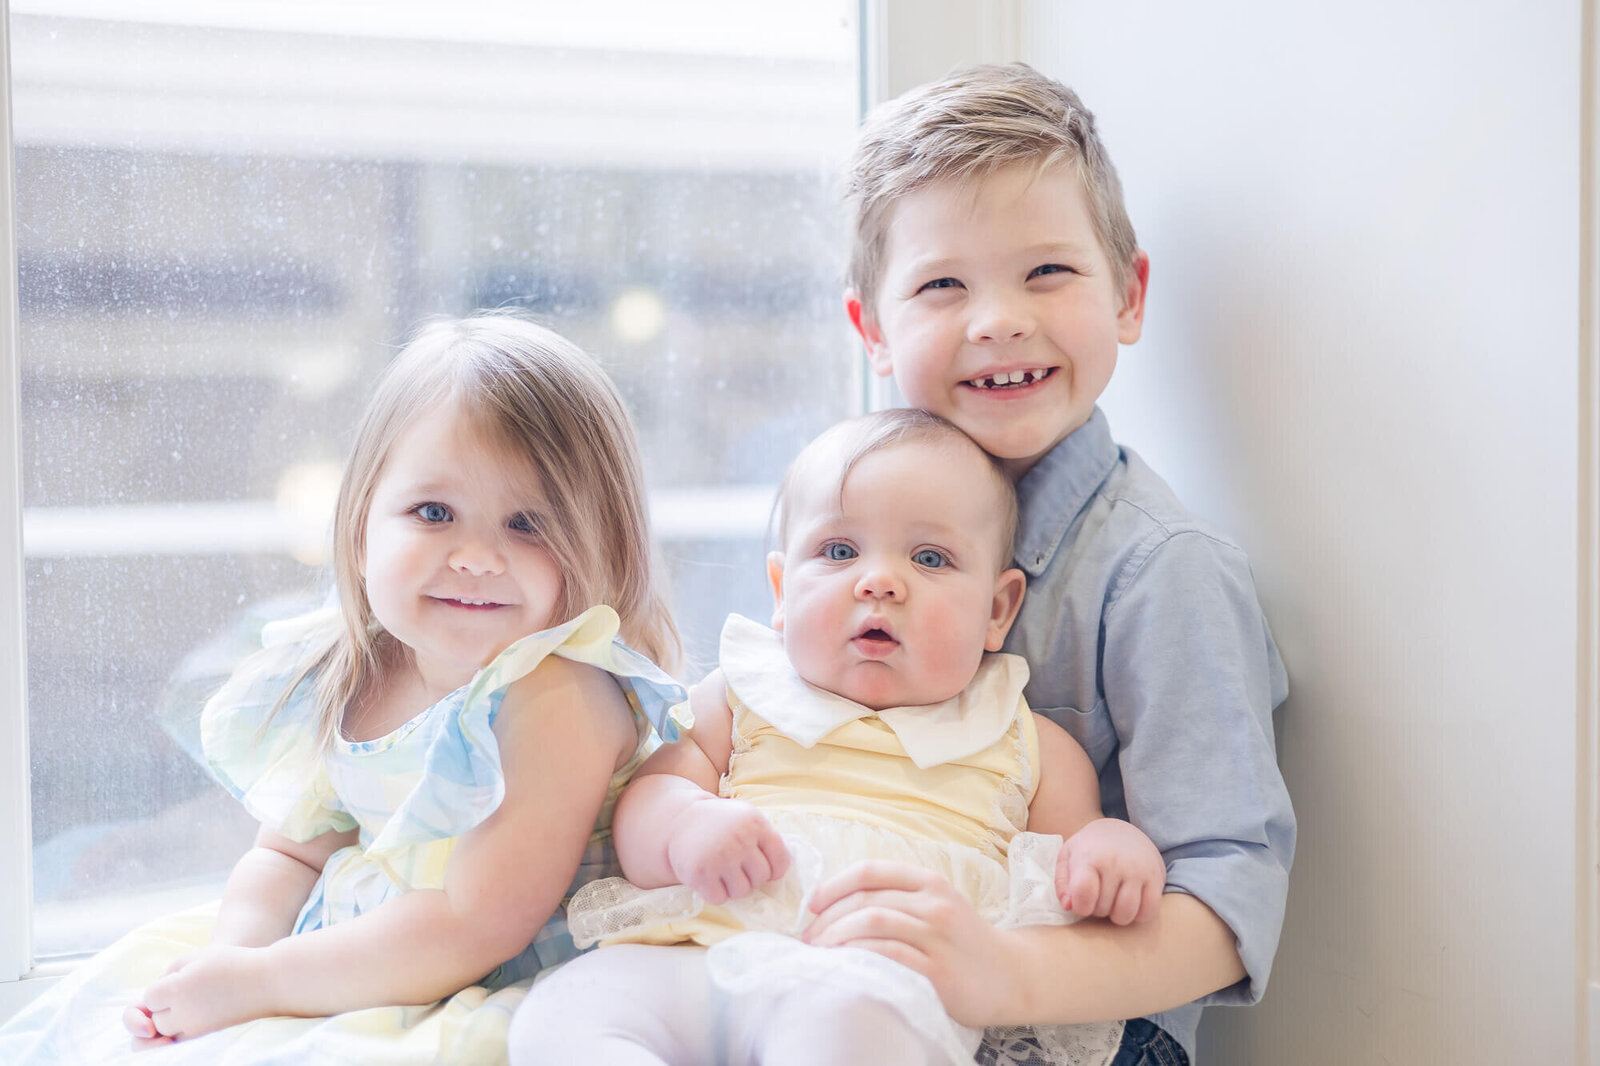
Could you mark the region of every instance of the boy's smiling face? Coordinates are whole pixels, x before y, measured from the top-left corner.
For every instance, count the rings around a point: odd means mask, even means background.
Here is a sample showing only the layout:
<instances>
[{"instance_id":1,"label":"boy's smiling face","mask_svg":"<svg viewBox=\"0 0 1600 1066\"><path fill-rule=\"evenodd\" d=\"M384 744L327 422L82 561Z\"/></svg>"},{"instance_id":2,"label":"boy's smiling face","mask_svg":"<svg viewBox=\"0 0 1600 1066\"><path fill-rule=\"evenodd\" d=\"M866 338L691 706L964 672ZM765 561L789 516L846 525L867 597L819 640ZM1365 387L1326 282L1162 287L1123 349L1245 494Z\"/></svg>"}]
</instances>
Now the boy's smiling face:
<instances>
[{"instance_id":1,"label":"boy's smiling face","mask_svg":"<svg viewBox=\"0 0 1600 1066\"><path fill-rule=\"evenodd\" d=\"M1115 366L1119 346L1139 339L1149 260L1140 252L1121 290L1098 238L1079 179L1070 167L1000 169L973 182L938 182L902 197L890 216L878 296L873 307L865 308L854 291L846 295L847 310L866 343L870 363L879 375L892 374L909 403L948 418L1001 460L1015 479L1088 419Z\"/></svg>"}]
</instances>

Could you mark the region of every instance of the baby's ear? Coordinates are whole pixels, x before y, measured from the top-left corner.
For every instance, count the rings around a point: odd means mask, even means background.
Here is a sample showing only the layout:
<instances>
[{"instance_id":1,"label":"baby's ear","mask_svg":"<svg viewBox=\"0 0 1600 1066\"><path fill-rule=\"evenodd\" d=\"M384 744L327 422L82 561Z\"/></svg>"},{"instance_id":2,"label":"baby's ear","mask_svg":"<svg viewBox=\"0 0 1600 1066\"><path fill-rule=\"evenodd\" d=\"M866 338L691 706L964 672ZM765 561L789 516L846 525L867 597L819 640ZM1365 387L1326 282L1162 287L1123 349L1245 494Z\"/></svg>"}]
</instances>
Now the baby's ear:
<instances>
[{"instance_id":1,"label":"baby's ear","mask_svg":"<svg viewBox=\"0 0 1600 1066\"><path fill-rule=\"evenodd\" d=\"M852 288L846 291L844 297L845 310L853 326L864 342L869 363L877 376L889 376L892 372L892 362L887 347L884 343L882 333L872 313L862 302L859 290Z\"/></svg>"},{"instance_id":2,"label":"baby's ear","mask_svg":"<svg viewBox=\"0 0 1600 1066\"><path fill-rule=\"evenodd\" d=\"M1025 576L1020 569L1012 568L1002 572L996 579L995 590L985 644L985 651L996 652L1000 651L1019 610L1025 590Z\"/></svg>"},{"instance_id":3,"label":"baby's ear","mask_svg":"<svg viewBox=\"0 0 1600 1066\"><path fill-rule=\"evenodd\" d=\"M782 632L783 628L782 589L783 565L784 560L782 552L772 550L767 557L767 573L774 599L774 606L771 625L774 630Z\"/></svg>"}]
</instances>

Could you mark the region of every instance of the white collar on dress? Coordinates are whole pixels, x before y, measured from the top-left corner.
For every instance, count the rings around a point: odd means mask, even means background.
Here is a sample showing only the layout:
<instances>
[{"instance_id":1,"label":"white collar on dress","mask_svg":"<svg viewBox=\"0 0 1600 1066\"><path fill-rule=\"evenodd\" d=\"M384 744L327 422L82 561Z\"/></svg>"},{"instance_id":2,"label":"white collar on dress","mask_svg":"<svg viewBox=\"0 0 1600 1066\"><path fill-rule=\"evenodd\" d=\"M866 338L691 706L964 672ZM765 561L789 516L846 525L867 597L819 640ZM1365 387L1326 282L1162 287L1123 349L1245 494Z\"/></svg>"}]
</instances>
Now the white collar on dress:
<instances>
[{"instance_id":1,"label":"white collar on dress","mask_svg":"<svg viewBox=\"0 0 1600 1066\"><path fill-rule=\"evenodd\" d=\"M729 687L748 707L791 739L807 748L844 724L876 714L896 735L915 764L924 769L970 756L994 744L1007 732L1016 716L1029 672L1026 660L1012 654L986 653L972 682L959 695L934 705L889 708L877 711L807 683L794 671L777 632L738 614L730 614L721 633L720 662Z\"/></svg>"}]
</instances>

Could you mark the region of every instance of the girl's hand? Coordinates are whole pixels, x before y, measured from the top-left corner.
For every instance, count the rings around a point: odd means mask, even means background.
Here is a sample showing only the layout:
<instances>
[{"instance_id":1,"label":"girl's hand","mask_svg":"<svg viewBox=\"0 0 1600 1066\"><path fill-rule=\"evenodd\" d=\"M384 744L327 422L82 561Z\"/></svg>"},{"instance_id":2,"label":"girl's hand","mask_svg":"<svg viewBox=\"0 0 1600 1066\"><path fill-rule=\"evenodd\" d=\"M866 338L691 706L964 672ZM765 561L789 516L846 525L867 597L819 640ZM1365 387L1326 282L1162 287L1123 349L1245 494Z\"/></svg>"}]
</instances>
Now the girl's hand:
<instances>
[{"instance_id":1,"label":"girl's hand","mask_svg":"<svg viewBox=\"0 0 1600 1066\"><path fill-rule=\"evenodd\" d=\"M675 878L701 895L708 903L718 904L745 896L768 881L783 877L790 861L786 846L767 818L751 805L739 800L708 796L689 805L677 816L669 832L667 858Z\"/></svg>"},{"instance_id":2,"label":"girl's hand","mask_svg":"<svg viewBox=\"0 0 1600 1066\"><path fill-rule=\"evenodd\" d=\"M979 1027L1000 1016L1026 991L1020 987L1022 968L1012 956L1012 932L994 928L943 878L920 868L892 862L870 861L855 864L819 886L810 905L818 916L802 934L803 941L820 946L855 946L875 952L919 972L932 982L947 1012L959 1023Z\"/></svg>"},{"instance_id":3,"label":"girl's hand","mask_svg":"<svg viewBox=\"0 0 1600 1066\"><path fill-rule=\"evenodd\" d=\"M1106 918L1118 926L1151 920L1158 912L1167 869L1159 851L1144 833L1127 821L1104 817L1094 820L1065 840L1060 850L1055 873L1056 892L1063 908L1083 918Z\"/></svg>"},{"instance_id":4,"label":"girl's hand","mask_svg":"<svg viewBox=\"0 0 1600 1066\"><path fill-rule=\"evenodd\" d=\"M177 959L164 975L145 990L140 1006L125 1011L124 1022L141 1045L200 1035L274 1013L265 1001L262 969L256 964L260 949L215 944Z\"/></svg>"}]
</instances>

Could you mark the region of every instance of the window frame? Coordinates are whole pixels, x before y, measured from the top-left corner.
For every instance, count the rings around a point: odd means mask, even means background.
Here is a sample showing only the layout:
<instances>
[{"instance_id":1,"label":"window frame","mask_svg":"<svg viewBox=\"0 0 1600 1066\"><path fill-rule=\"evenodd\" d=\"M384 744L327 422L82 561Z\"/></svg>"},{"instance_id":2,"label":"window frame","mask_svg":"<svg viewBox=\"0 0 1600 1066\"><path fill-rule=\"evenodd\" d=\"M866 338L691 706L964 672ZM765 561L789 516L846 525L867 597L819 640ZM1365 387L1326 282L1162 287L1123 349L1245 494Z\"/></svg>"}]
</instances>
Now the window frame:
<instances>
[{"instance_id":1,"label":"window frame","mask_svg":"<svg viewBox=\"0 0 1600 1066\"><path fill-rule=\"evenodd\" d=\"M0 0L0 213L0 868L11 872L0 878L0 1023L72 968L69 962L36 967L33 955L33 916L30 764L28 742L25 601L21 484L19 323L14 199L15 157L11 108L10 1ZM938 0L937 17L929 18L929 0L859 0L859 92L863 112L881 100L961 62L1012 60L1020 54L1021 23L1027 10L1023 0ZM891 387L864 367L861 384L866 407L878 408L894 402Z\"/></svg>"}]
</instances>

